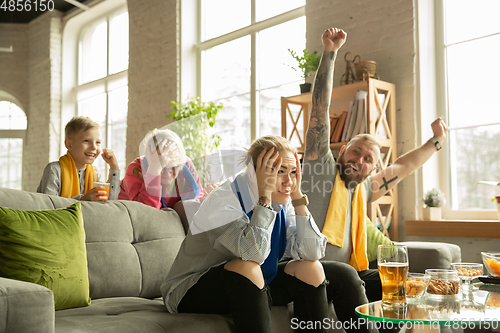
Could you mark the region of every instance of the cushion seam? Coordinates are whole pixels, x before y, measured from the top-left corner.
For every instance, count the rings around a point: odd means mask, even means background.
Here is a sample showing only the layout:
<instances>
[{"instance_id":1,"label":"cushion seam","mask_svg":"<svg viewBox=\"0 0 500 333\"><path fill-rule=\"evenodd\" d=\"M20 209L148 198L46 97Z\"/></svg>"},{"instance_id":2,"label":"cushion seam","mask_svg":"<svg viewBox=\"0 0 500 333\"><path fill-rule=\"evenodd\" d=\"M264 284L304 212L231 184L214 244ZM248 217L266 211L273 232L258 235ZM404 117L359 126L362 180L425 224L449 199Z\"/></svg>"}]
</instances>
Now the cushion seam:
<instances>
[{"instance_id":1,"label":"cushion seam","mask_svg":"<svg viewBox=\"0 0 500 333\"><path fill-rule=\"evenodd\" d=\"M133 245L135 252L136 252L140 267L141 272L140 277L140 288L139 295L141 295L143 291L143 285L144 281L143 274L144 274L143 267L139 254L136 247L134 246ZM129 208L124 204L120 203L124 206L127 212L128 213L132 231L132 241L131 245L132 245L136 244L135 233L134 225L133 224L132 219Z\"/></svg>"},{"instance_id":2,"label":"cushion seam","mask_svg":"<svg viewBox=\"0 0 500 333\"><path fill-rule=\"evenodd\" d=\"M117 243L130 244L132 245L145 243L150 242L166 240L168 241L178 239L182 240L185 238L183 237L172 237L168 238L160 238L142 241L140 242L132 242L132 243L125 241L112 240L94 241L88 241L84 242L87 244L94 243Z\"/></svg>"},{"instance_id":3,"label":"cushion seam","mask_svg":"<svg viewBox=\"0 0 500 333\"><path fill-rule=\"evenodd\" d=\"M0 295L0 298L9 298L14 297L18 295L35 294L45 293L49 293L52 291L49 289L47 290L28 291L23 291L17 292L14 294L4 294ZM47 287L41 286L42 287L46 288ZM19 281L21 280L17 280L15 281ZM24 282L26 281L22 281L20 282ZM26 283L30 283L32 282L28 282Z\"/></svg>"}]
</instances>

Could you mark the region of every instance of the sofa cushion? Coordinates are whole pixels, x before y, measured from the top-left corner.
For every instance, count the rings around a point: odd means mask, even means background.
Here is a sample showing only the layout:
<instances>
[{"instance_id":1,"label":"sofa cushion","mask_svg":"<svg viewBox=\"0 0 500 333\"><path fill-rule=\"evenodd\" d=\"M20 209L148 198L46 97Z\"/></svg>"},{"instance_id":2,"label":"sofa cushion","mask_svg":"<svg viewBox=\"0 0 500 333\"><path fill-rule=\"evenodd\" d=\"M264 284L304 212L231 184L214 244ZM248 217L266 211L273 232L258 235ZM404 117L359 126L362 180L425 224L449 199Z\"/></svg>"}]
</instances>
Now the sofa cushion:
<instances>
[{"instance_id":1,"label":"sofa cushion","mask_svg":"<svg viewBox=\"0 0 500 333\"><path fill-rule=\"evenodd\" d=\"M26 211L0 207L0 276L12 279L34 283L44 286L53 291L55 308L57 310L74 307L86 306L90 304L86 249L81 204L78 202L66 208L62 209L35 211Z\"/></svg>"},{"instance_id":2,"label":"sofa cushion","mask_svg":"<svg viewBox=\"0 0 500 333\"><path fill-rule=\"evenodd\" d=\"M42 286L32 283L4 278L0 278L0 332L46 333L54 333L54 319L55 315L54 306L54 300L52 291Z\"/></svg>"},{"instance_id":3,"label":"sofa cushion","mask_svg":"<svg viewBox=\"0 0 500 333\"><path fill-rule=\"evenodd\" d=\"M160 333L183 333L187 332L208 333L235 332L234 324L230 315L178 313L172 314L168 312L161 298L149 299L133 297L115 297L93 300L89 307L63 310L55 312L56 333L80 333L84 332L101 333L131 333L135 332ZM271 332L276 333L293 333L291 326L291 318L293 314L293 307L291 303L286 306L272 306L271 311ZM337 320L331 304L329 318ZM337 330L330 330L327 332L337 332Z\"/></svg>"},{"instance_id":4,"label":"sofa cushion","mask_svg":"<svg viewBox=\"0 0 500 333\"><path fill-rule=\"evenodd\" d=\"M161 296L160 287L166 278L180 246L185 236L183 227L177 214L172 210L161 210L133 201L118 200L108 201L105 205L88 202L82 202L82 209L86 234L87 251L90 287L90 295L92 299L121 296L125 297L136 296L153 298Z\"/></svg>"}]
</instances>

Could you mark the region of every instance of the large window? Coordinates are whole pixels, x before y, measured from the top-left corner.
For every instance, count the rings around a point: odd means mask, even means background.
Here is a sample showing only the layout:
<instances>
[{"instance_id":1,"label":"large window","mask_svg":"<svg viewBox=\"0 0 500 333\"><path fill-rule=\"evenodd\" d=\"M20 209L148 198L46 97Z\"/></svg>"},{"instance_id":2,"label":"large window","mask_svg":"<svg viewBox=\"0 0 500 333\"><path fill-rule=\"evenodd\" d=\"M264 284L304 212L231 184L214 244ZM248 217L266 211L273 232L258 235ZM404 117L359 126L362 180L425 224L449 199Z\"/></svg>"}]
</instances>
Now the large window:
<instances>
[{"instance_id":1,"label":"large window","mask_svg":"<svg viewBox=\"0 0 500 333\"><path fill-rule=\"evenodd\" d=\"M103 136L102 148L110 148L114 150L121 170L126 170L125 152L126 148L126 134L128 102L128 51L129 47L128 38L129 33L128 22L128 13L125 8L92 22L83 28L80 36L78 60L78 81L77 94L78 114L89 117L101 125ZM108 165L100 158L95 161L95 166L107 175Z\"/></svg>"},{"instance_id":2,"label":"large window","mask_svg":"<svg viewBox=\"0 0 500 333\"><path fill-rule=\"evenodd\" d=\"M481 211L494 210L495 206L490 200L494 195L500 195L500 186L479 185L479 181L500 181L500 162L498 145L500 141L500 105L497 98L500 87L500 67L495 64L500 56L500 22L497 17L500 7L500 0L479 0L472 6L469 0L443 0L444 54L445 75L447 120L449 128L449 163L450 167L449 182L449 209L453 212L473 211L477 213L476 218L486 217Z\"/></svg>"},{"instance_id":3,"label":"large window","mask_svg":"<svg viewBox=\"0 0 500 333\"><path fill-rule=\"evenodd\" d=\"M225 106L218 114L216 122L217 131L222 139L220 147L224 149L239 149L249 146L251 141L260 136L270 134L281 135L281 114L280 97L300 94L299 85L302 81L300 74L289 67L294 61L288 51L290 49L301 53L306 44L305 0L276 0L271 2L262 0L243 0L239 1L223 0L200 0L202 14L200 28L201 41L197 46L200 65L201 98L205 101L221 102Z\"/></svg>"},{"instance_id":4,"label":"large window","mask_svg":"<svg viewBox=\"0 0 500 333\"><path fill-rule=\"evenodd\" d=\"M0 187L4 187L22 190L22 168L23 140L27 126L27 121L26 116L22 109L15 104L8 101L0 101Z\"/></svg>"}]
</instances>

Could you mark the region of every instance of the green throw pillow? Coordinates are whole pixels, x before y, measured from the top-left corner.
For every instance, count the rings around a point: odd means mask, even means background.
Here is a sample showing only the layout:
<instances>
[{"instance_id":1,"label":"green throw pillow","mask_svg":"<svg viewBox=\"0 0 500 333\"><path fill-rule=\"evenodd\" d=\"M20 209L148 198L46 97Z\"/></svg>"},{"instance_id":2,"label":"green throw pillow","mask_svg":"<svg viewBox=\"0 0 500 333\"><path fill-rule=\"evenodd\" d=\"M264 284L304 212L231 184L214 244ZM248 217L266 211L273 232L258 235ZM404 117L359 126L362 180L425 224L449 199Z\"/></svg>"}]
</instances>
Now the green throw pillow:
<instances>
[{"instance_id":1,"label":"green throw pillow","mask_svg":"<svg viewBox=\"0 0 500 333\"><path fill-rule=\"evenodd\" d=\"M367 256L369 262L377 260L378 245L384 244L385 245L393 244L393 242L382 233L371 221L367 216L366 218L366 222L367 244Z\"/></svg>"},{"instance_id":2,"label":"green throw pillow","mask_svg":"<svg viewBox=\"0 0 500 333\"><path fill-rule=\"evenodd\" d=\"M2 277L35 283L47 287L53 291L56 310L90 305L87 260L81 203L77 202L69 207L61 209L34 211L25 211L0 207L0 276Z\"/></svg>"}]
</instances>

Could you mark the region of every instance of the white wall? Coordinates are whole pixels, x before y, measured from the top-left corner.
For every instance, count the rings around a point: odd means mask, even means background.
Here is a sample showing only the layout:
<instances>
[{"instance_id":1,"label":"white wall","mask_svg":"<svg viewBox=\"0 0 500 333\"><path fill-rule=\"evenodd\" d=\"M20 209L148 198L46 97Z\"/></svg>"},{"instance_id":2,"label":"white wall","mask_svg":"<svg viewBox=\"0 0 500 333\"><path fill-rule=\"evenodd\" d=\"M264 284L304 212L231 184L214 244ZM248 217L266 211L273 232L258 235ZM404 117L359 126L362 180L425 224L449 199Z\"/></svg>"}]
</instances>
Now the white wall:
<instances>
[{"instance_id":1,"label":"white wall","mask_svg":"<svg viewBox=\"0 0 500 333\"><path fill-rule=\"evenodd\" d=\"M49 156L50 146L59 142L60 96L61 33L61 12L53 11L42 15L28 24L0 24L0 45L13 46L14 53L0 53L0 89L14 96L20 103L27 116L27 129L23 152L23 177L22 188L29 191L35 191L41 176L42 170L53 156Z\"/></svg>"},{"instance_id":2,"label":"white wall","mask_svg":"<svg viewBox=\"0 0 500 333\"><path fill-rule=\"evenodd\" d=\"M28 32L28 24L0 24L0 47L6 47L13 46L14 52L10 53L4 52L0 52L0 90L5 91L14 96L20 102L20 106L27 114L29 103L29 92L27 88L29 76L28 73L28 51L29 47Z\"/></svg>"},{"instance_id":3,"label":"white wall","mask_svg":"<svg viewBox=\"0 0 500 333\"><path fill-rule=\"evenodd\" d=\"M178 67L178 23L177 19L178 1L174 0L151 0L146 3L142 0L128 0L129 20L129 28L130 32L129 41L130 48L129 55L129 107L127 123L127 150L126 154L127 164L139 155L139 144L147 132L155 128L161 128L167 124L166 115L171 112L170 107L170 101L177 100L180 81Z\"/></svg>"}]
</instances>

